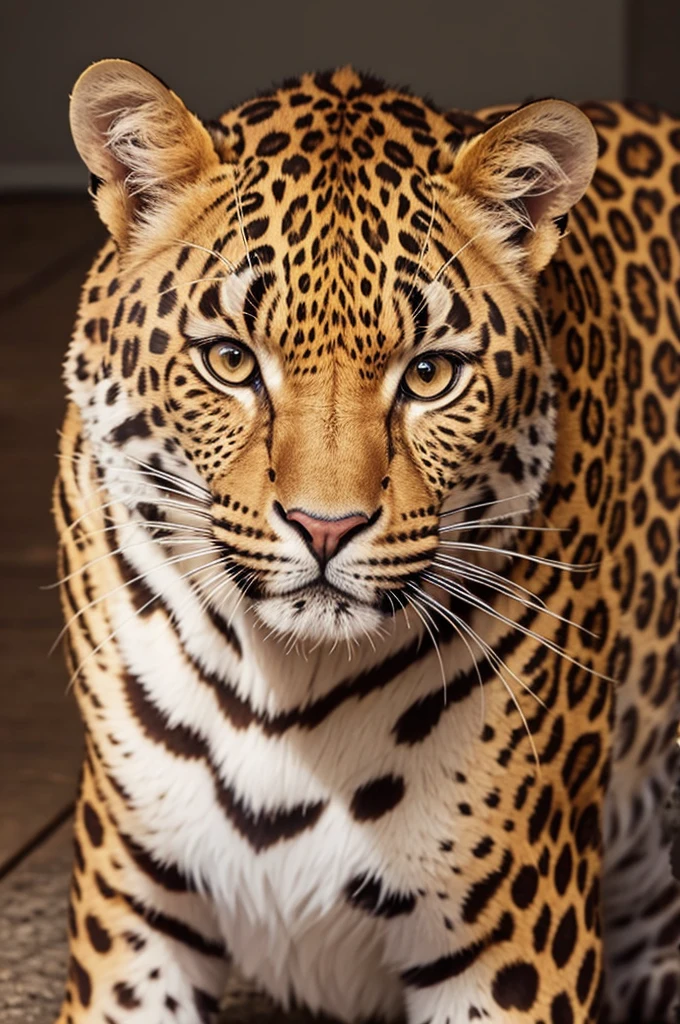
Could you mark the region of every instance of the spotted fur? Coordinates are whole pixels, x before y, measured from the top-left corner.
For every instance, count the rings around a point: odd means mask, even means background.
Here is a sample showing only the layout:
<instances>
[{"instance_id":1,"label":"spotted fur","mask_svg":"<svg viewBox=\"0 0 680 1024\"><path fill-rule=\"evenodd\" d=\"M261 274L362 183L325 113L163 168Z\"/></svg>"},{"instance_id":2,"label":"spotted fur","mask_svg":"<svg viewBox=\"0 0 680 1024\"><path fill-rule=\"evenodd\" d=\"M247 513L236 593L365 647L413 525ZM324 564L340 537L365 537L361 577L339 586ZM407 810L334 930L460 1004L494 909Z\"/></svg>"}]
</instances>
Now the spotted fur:
<instances>
[{"instance_id":1,"label":"spotted fur","mask_svg":"<svg viewBox=\"0 0 680 1024\"><path fill-rule=\"evenodd\" d=\"M293 1000L346 1021L406 1014L409 1024L505 1021L545 1024L671 1022L677 996L680 886L672 880L663 811L676 767L680 463L680 122L640 104L590 104L580 109L553 100L475 115L447 112L349 69L303 77L202 125L165 86L133 64L95 64L75 86L71 113L75 141L93 176L94 201L112 235L87 278L65 371L69 395L55 495L68 664L85 726L87 748L78 801L69 923L71 960L60 1024L196 1024L213 1020L230 961L286 1006ZM412 360L436 353L456 369L452 389L435 401L414 400L399 383ZM245 387L221 384L206 369L205 352L230 339L252 351L260 369ZM332 558L315 555L303 521L353 518Z\"/></svg>"}]
</instances>

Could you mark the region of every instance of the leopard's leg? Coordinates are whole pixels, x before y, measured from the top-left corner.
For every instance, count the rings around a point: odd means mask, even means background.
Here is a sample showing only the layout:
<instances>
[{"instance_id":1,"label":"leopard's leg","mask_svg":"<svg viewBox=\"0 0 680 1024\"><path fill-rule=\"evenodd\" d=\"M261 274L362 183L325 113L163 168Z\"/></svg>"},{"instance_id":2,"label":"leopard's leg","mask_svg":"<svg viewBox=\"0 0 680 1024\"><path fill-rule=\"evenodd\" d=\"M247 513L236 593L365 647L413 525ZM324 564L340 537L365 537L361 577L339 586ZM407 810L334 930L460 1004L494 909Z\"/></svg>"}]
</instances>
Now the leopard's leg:
<instances>
[{"instance_id":1,"label":"leopard's leg","mask_svg":"<svg viewBox=\"0 0 680 1024\"><path fill-rule=\"evenodd\" d=\"M625 1024L633 1020L642 1024L675 1024L680 1000L680 882L671 875L671 834L664 810L680 768L680 753L676 741L680 679L680 645L667 647L666 653L658 643L655 650L637 659L619 695L619 727L606 815L603 896L605 950L607 982L606 1019L614 1024Z\"/></svg>"},{"instance_id":2,"label":"leopard's leg","mask_svg":"<svg viewBox=\"0 0 680 1024\"><path fill-rule=\"evenodd\" d=\"M69 968L65 997L57 1024L207 1024L212 1020L225 984L227 966L226 955L206 899L195 892L190 881L156 861L117 828L100 768L88 756L84 769L75 820L75 857L69 908Z\"/></svg>"},{"instance_id":3,"label":"leopard's leg","mask_svg":"<svg viewBox=\"0 0 680 1024\"><path fill-rule=\"evenodd\" d=\"M430 901L432 916L426 922L413 917L402 937L404 948L411 946L410 958L402 960L401 976L405 989L409 1024L467 1024L475 1020L524 1024L592 1024L598 1021L603 983L603 961L600 928L600 885L601 863L600 814L597 798L573 807L566 792L559 797L555 775L536 790L526 818L518 817L503 847L498 838L485 863L488 872L466 889L459 915L452 913L445 932L440 923L448 905Z\"/></svg>"}]
</instances>

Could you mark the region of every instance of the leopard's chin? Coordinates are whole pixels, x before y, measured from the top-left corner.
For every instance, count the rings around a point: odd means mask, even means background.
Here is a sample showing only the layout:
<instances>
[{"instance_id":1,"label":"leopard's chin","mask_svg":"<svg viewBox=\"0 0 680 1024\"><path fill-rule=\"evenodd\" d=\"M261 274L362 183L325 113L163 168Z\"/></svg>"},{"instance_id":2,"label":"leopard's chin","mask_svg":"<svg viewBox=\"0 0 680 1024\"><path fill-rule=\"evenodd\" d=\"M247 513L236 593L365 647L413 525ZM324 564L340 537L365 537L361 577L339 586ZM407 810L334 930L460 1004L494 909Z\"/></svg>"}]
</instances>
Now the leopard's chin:
<instances>
[{"instance_id":1,"label":"leopard's chin","mask_svg":"<svg viewBox=\"0 0 680 1024\"><path fill-rule=\"evenodd\" d=\"M300 588L290 594L261 598L253 602L253 607L261 622L276 636L304 641L337 643L344 641L352 643L359 641L368 642L367 637L377 636L386 614L378 607L359 601L329 585L317 583L311 586Z\"/></svg>"}]
</instances>

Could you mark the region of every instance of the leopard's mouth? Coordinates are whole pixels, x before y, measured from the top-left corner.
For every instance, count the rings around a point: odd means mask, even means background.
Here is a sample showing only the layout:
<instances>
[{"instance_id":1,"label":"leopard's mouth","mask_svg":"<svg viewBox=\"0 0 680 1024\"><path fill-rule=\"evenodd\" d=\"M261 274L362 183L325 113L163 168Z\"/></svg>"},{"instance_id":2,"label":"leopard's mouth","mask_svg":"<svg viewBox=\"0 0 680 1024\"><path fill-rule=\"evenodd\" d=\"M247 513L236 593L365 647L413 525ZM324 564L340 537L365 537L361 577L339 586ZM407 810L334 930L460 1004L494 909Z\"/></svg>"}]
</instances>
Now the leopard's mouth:
<instances>
[{"instance_id":1,"label":"leopard's mouth","mask_svg":"<svg viewBox=\"0 0 680 1024\"><path fill-rule=\"evenodd\" d=\"M363 601L320 577L282 593L271 595L262 592L252 604L258 617L275 634L293 636L302 640L335 642L345 640L353 642L379 632L387 614L393 614L392 609L386 602L384 608L382 600L375 602Z\"/></svg>"},{"instance_id":2,"label":"leopard's mouth","mask_svg":"<svg viewBox=\"0 0 680 1024\"><path fill-rule=\"evenodd\" d=\"M361 600L356 596L329 581L325 576L319 575L315 580L292 587L288 590L277 593L276 597L291 599L297 602L317 595L324 599L340 601L344 601L352 605L370 607L377 607L374 603Z\"/></svg>"}]
</instances>

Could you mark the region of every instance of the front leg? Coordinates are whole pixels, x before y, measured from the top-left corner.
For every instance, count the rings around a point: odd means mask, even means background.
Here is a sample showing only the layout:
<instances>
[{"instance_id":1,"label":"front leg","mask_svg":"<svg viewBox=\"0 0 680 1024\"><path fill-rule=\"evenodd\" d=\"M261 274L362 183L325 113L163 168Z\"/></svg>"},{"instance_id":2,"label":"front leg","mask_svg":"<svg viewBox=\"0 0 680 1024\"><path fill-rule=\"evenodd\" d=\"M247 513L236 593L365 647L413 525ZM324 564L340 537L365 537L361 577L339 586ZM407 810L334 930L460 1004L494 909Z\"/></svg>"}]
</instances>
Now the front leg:
<instances>
[{"instance_id":1,"label":"front leg","mask_svg":"<svg viewBox=\"0 0 680 1024\"><path fill-rule=\"evenodd\" d=\"M93 763L86 762L75 820L75 858L69 906L69 970L64 1002L57 1024L207 1024L212 1021L224 988L227 966L225 952L206 902L176 870L158 864L129 838L118 832L101 784L95 783Z\"/></svg>"},{"instance_id":2,"label":"front leg","mask_svg":"<svg viewBox=\"0 0 680 1024\"><path fill-rule=\"evenodd\" d=\"M602 986L599 892L600 859L598 817L593 803L568 815L547 806L550 788L538 789L533 817L523 827L530 831L539 816L544 818L544 833L536 843L525 841L521 820L506 838L505 848L495 847L495 856L487 854L487 846L480 842L479 851L484 853L485 873L480 876L477 863L476 880L466 890L457 919L448 918L444 930L436 914L419 924L410 961L400 974L405 987L409 1024L467 1024L474 1020L526 1024L589 1024L598 1020Z\"/></svg>"}]
</instances>

